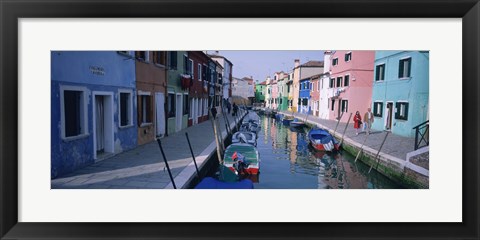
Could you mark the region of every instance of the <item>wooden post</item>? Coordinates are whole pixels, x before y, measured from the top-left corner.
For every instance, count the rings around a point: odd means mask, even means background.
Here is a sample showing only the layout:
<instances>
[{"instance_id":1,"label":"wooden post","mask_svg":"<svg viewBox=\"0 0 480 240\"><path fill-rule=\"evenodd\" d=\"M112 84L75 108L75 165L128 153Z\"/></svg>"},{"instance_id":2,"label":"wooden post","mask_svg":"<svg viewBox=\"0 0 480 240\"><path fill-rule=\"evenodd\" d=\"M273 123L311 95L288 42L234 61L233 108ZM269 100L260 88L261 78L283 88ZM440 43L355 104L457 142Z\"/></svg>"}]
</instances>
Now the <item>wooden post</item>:
<instances>
[{"instance_id":1,"label":"wooden post","mask_svg":"<svg viewBox=\"0 0 480 240\"><path fill-rule=\"evenodd\" d=\"M335 135L337 129L340 121L343 116L344 111L343 113L342 111L342 113L338 119L337 122L336 126L332 135Z\"/></svg>"},{"instance_id":2,"label":"wooden post","mask_svg":"<svg viewBox=\"0 0 480 240\"><path fill-rule=\"evenodd\" d=\"M165 164L169 174L169 176L171 180L172 184L174 188L174 189L178 189L177 188L174 181L170 168L163 149L160 138L157 138L157 142L161 151Z\"/></svg>"},{"instance_id":3,"label":"wooden post","mask_svg":"<svg viewBox=\"0 0 480 240\"><path fill-rule=\"evenodd\" d=\"M186 137L188 142L189 147L192 157L196 170L197 174L197 177L201 178L200 177L199 170L196 162L195 155L194 155L192 147L190 142L189 137L187 132L185 132Z\"/></svg>"},{"instance_id":4,"label":"wooden post","mask_svg":"<svg viewBox=\"0 0 480 240\"><path fill-rule=\"evenodd\" d=\"M386 131L386 134L382 143L378 151L374 160L375 161L376 161L381 150L384 144L389 133L389 131ZM373 164L372 164L368 172L369 173L370 173L373 167ZM376 165L376 169L378 169L379 160L378 160Z\"/></svg>"},{"instance_id":5,"label":"wooden post","mask_svg":"<svg viewBox=\"0 0 480 240\"><path fill-rule=\"evenodd\" d=\"M359 157L362 152L363 154L363 147L369 135L366 134L364 140L362 144L359 152L358 152L354 162L356 162Z\"/></svg>"},{"instance_id":6,"label":"wooden post","mask_svg":"<svg viewBox=\"0 0 480 240\"><path fill-rule=\"evenodd\" d=\"M216 142L217 156L220 164L223 164L223 159L220 152L220 147L218 137L215 121L217 120L213 118L213 116L209 110L209 114L210 116L212 121L212 125L214 133L214 137Z\"/></svg>"},{"instance_id":7,"label":"wooden post","mask_svg":"<svg viewBox=\"0 0 480 240\"><path fill-rule=\"evenodd\" d=\"M349 122L353 113L350 113L349 118L344 129L344 131L342 135L341 141L339 145L340 146L343 144L344 136L349 124Z\"/></svg>"}]
</instances>

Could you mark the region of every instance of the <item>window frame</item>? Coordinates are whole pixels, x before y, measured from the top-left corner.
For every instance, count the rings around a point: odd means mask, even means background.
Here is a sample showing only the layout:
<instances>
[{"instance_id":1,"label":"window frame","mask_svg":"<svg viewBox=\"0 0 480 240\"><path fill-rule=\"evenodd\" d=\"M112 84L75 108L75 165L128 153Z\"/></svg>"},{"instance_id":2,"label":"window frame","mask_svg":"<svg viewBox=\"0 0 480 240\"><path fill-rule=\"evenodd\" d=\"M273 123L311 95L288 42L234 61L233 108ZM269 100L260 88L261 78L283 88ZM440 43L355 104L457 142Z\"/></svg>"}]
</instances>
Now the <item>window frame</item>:
<instances>
[{"instance_id":1,"label":"window frame","mask_svg":"<svg viewBox=\"0 0 480 240\"><path fill-rule=\"evenodd\" d=\"M137 59L137 60L145 63L149 63L149 58L150 56L149 51L135 51L135 59ZM145 52L145 59L137 57L137 52Z\"/></svg>"},{"instance_id":2,"label":"window frame","mask_svg":"<svg viewBox=\"0 0 480 240\"><path fill-rule=\"evenodd\" d=\"M60 85L60 110L61 132L61 136L62 140L67 141L75 140L89 136L88 127L88 104L87 93L88 89L82 86ZM65 118L66 120L65 111L65 105L64 92L66 91L74 91L81 92L80 104L84 104L81 106L80 119L80 124L81 130L80 134L73 136L66 136L66 129Z\"/></svg>"},{"instance_id":3,"label":"window frame","mask_svg":"<svg viewBox=\"0 0 480 240\"><path fill-rule=\"evenodd\" d=\"M132 127L134 126L133 111L133 90L131 89L119 89L118 92L118 127L122 129L123 128L127 128ZM129 124L125 125L121 125L122 123L121 118L122 114L121 99L121 95L122 93L126 93L129 94L129 98L127 103L128 105L128 111L127 115Z\"/></svg>"},{"instance_id":4,"label":"window frame","mask_svg":"<svg viewBox=\"0 0 480 240\"><path fill-rule=\"evenodd\" d=\"M352 52L351 51L346 53L345 54L345 60L344 58L345 62L350 62L352 59ZM347 59L348 57L348 61Z\"/></svg>"},{"instance_id":5,"label":"window frame","mask_svg":"<svg viewBox=\"0 0 480 240\"><path fill-rule=\"evenodd\" d=\"M152 125L153 123L153 98L151 92L149 92L138 90L137 94L137 98L141 101L141 108L138 108L139 104L140 105L138 102L137 104L137 111L140 111L140 119L137 119L139 127L143 127ZM146 108L143 103L143 97L148 97L147 100L149 99L150 101L150 109L145 109L146 122L143 122L143 115L144 117L143 109L144 107ZM147 121L150 120L150 122Z\"/></svg>"},{"instance_id":6,"label":"window frame","mask_svg":"<svg viewBox=\"0 0 480 240\"><path fill-rule=\"evenodd\" d=\"M337 66L338 64L338 57L334 58L332 60L332 66Z\"/></svg>"},{"instance_id":7,"label":"window frame","mask_svg":"<svg viewBox=\"0 0 480 240\"><path fill-rule=\"evenodd\" d=\"M167 118L175 118L176 116L176 96L175 92L169 91L167 94ZM173 101L170 101L170 96L172 95L173 97ZM170 113L173 111L173 115L172 117ZM169 111L170 106L172 109L172 111Z\"/></svg>"},{"instance_id":8,"label":"window frame","mask_svg":"<svg viewBox=\"0 0 480 240\"><path fill-rule=\"evenodd\" d=\"M375 82L381 82L385 81L385 75L386 65L385 63L381 63L375 66ZM383 67L382 75L382 79L380 79L379 72L379 68L382 67Z\"/></svg>"},{"instance_id":9,"label":"window frame","mask_svg":"<svg viewBox=\"0 0 480 240\"><path fill-rule=\"evenodd\" d=\"M407 101L400 100L395 103L395 116L394 116L396 120L408 121L409 113L408 115L409 107L409 102ZM405 110L404 115L406 116L401 116L401 111L403 105Z\"/></svg>"},{"instance_id":10,"label":"window frame","mask_svg":"<svg viewBox=\"0 0 480 240\"><path fill-rule=\"evenodd\" d=\"M341 112L348 112L348 99L342 99L341 102ZM346 103L346 105L343 104Z\"/></svg>"},{"instance_id":11,"label":"window frame","mask_svg":"<svg viewBox=\"0 0 480 240\"><path fill-rule=\"evenodd\" d=\"M410 79L411 77L411 71L412 57L410 56L406 57L404 57L400 59L399 60L399 67L398 78L402 80L405 79ZM401 64L408 60L408 76L400 75L405 73L405 64ZM400 67L404 66L403 67L403 68ZM404 71L401 71L402 70Z\"/></svg>"},{"instance_id":12,"label":"window frame","mask_svg":"<svg viewBox=\"0 0 480 240\"><path fill-rule=\"evenodd\" d=\"M343 87L348 87L350 86L349 82L350 84L350 74L345 74L343 78ZM348 79L348 83L347 81ZM347 83L349 84L346 84Z\"/></svg>"},{"instance_id":13,"label":"window frame","mask_svg":"<svg viewBox=\"0 0 480 240\"><path fill-rule=\"evenodd\" d=\"M373 102L373 109L372 113L374 117L381 118L383 117L383 106L384 102L379 100ZM379 110L380 112L381 113L377 114L377 111L374 110Z\"/></svg>"}]
</instances>

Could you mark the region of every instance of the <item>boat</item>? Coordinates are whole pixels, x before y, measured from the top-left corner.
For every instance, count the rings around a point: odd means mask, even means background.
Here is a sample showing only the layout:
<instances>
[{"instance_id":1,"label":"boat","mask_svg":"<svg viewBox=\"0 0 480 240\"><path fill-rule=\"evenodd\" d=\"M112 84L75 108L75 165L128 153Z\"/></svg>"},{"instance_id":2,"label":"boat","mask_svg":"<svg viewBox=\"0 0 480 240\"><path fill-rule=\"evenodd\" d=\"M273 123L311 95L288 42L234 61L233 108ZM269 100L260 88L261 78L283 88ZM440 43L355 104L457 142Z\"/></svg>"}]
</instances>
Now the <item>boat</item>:
<instances>
[{"instance_id":1,"label":"boat","mask_svg":"<svg viewBox=\"0 0 480 240\"><path fill-rule=\"evenodd\" d=\"M212 177L206 177L202 179L202 181L195 186L195 189L254 189L253 181L249 179L242 179L234 172L228 168L220 164L218 173L216 178Z\"/></svg>"},{"instance_id":2,"label":"boat","mask_svg":"<svg viewBox=\"0 0 480 240\"><path fill-rule=\"evenodd\" d=\"M301 121L297 118L294 119L294 120L290 122L290 126L293 127L304 127L305 125L305 123Z\"/></svg>"},{"instance_id":3,"label":"boat","mask_svg":"<svg viewBox=\"0 0 480 240\"><path fill-rule=\"evenodd\" d=\"M291 122L293 119L293 117L289 116L284 116L283 120L282 118L282 123L287 126L289 126Z\"/></svg>"},{"instance_id":4,"label":"boat","mask_svg":"<svg viewBox=\"0 0 480 240\"><path fill-rule=\"evenodd\" d=\"M323 129L317 128L309 131L308 136L309 141L313 148L320 151L334 151L339 150L339 142L327 131Z\"/></svg>"},{"instance_id":5,"label":"boat","mask_svg":"<svg viewBox=\"0 0 480 240\"><path fill-rule=\"evenodd\" d=\"M256 141L257 137L255 133L250 131L241 131L234 133L232 136L232 143L246 143L256 146Z\"/></svg>"},{"instance_id":6,"label":"boat","mask_svg":"<svg viewBox=\"0 0 480 240\"><path fill-rule=\"evenodd\" d=\"M249 123L254 122L258 123L260 122L260 118L259 115L252 111L249 111L247 115L243 118L242 123Z\"/></svg>"},{"instance_id":7,"label":"boat","mask_svg":"<svg viewBox=\"0 0 480 240\"><path fill-rule=\"evenodd\" d=\"M284 117L285 116L281 113L277 113L275 116L276 119L282 121L282 120Z\"/></svg>"},{"instance_id":8,"label":"boat","mask_svg":"<svg viewBox=\"0 0 480 240\"><path fill-rule=\"evenodd\" d=\"M260 160L258 151L255 147L249 144L243 143L235 143L228 146L225 150L224 156L223 165L240 175L245 174L256 175L259 171L259 164ZM242 162L245 163L242 168Z\"/></svg>"}]
</instances>

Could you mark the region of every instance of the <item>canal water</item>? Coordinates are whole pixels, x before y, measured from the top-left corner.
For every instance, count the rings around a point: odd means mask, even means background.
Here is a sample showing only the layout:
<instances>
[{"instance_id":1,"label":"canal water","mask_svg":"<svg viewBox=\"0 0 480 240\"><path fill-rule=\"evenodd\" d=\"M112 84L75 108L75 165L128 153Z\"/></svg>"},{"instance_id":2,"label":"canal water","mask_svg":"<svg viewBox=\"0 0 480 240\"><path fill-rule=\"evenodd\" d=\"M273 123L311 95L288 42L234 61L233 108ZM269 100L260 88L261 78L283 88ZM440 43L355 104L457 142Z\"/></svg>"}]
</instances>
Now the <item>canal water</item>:
<instances>
[{"instance_id":1,"label":"canal water","mask_svg":"<svg viewBox=\"0 0 480 240\"><path fill-rule=\"evenodd\" d=\"M308 143L307 135L309 128L297 129L291 128L283 125L281 121L265 116L260 116L261 120L262 128L258 135L257 146L261 160L258 181L254 183L254 188L259 189L395 189L401 187L379 173L373 170L368 173L370 167L359 161L354 162L355 157L343 151L336 154L329 154L314 150Z\"/></svg>"}]
</instances>

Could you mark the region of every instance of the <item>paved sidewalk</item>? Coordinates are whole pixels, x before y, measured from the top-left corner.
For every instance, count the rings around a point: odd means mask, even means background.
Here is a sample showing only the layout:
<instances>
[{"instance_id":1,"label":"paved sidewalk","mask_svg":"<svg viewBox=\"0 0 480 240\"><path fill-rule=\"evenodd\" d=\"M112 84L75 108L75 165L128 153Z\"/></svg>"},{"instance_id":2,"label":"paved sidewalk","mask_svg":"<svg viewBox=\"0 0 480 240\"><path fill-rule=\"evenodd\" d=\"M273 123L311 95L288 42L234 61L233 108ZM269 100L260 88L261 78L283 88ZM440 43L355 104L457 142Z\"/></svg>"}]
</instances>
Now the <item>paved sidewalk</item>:
<instances>
[{"instance_id":1,"label":"paved sidewalk","mask_svg":"<svg viewBox=\"0 0 480 240\"><path fill-rule=\"evenodd\" d=\"M390 133L387 138L385 143L381 150L382 153L385 153L406 161L406 157L408 152L414 151L414 145L415 139L401 136ZM383 140L385 136L386 132L382 131L376 131L372 130L371 134L367 138L365 145L369 147L378 151ZM353 116L347 129L345 133L345 138L349 138L361 144L362 144L365 138L366 134L362 132L357 136L354 128L353 127ZM316 123L330 129L333 131L337 125L337 121L331 120L327 120L318 118L311 115L308 115L307 121ZM345 129L346 123L339 123L336 132L340 137L343 133ZM307 115L299 113L295 113L294 116L304 121ZM292 115L292 112L287 112L281 111L285 114ZM342 117L348 119L348 114Z\"/></svg>"},{"instance_id":2,"label":"paved sidewalk","mask_svg":"<svg viewBox=\"0 0 480 240\"><path fill-rule=\"evenodd\" d=\"M155 141L119 154L64 176L51 180L51 189L162 189L167 187L171 181L167 170L164 163L158 143ZM161 140L170 169L174 178L192 162L193 162L185 134L187 131L196 158L203 151L214 142L214 137L211 120L208 120L197 125L189 127L162 139ZM225 124L223 116L219 112L220 127L223 132L225 129ZM232 114L228 115L229 123L234 126Z\"/></svg>"}]
</instances>

